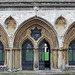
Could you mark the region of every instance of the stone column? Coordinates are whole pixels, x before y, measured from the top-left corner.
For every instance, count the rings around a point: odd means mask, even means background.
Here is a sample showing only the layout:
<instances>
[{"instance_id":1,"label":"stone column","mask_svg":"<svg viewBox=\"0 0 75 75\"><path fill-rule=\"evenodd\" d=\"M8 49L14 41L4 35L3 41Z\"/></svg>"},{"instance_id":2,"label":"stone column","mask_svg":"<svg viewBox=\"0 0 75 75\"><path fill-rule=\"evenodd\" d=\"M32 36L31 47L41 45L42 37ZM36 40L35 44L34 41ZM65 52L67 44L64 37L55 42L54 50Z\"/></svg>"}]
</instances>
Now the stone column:
<instances>
[{"instance_id":1,"label":"stone column","mask_svg":"<svg viewBox=\"0 0 75 75\"><path fill-rule=\"evenodd\" d=\"M36 48L34 51L34 70L38 70L38 50Z\"/></svg>"},{"instance_id":2,"label":"stone column","mask_svg":"<svg viewBox=\"0 0 75 75\"><path fill-rule=\"evenodd\" d=\"M9 38L9 42L10 54L10 60L9 65L10 63L9 67L9 71L12 71L12 64L13 66L12 61L12 55L13 43L13 37L12 39L13 35L10 35Z\"/></svg>"},{"instance_id":3,"label":"stone column","mask_svg":"<svg viewBox=\"0 0 75 75\"><path fill-rule=\"evenodd\" d=\"M12 47L10 50L10 72L12 69Z\"/></svg>"},{"instance_id":4,"label":"stone column","mask_svg":"<svg viewBox=\"0 0 75 75\"><path fill-rule=\"evenodd\" d=\"M53 49L53 54L52 52L53 56L52 60L53 58L53 68L56 69L58 68L58 53L57 49Z\"/></svg>"},{"instance_id":5,"label":"stone column","mask_svg":"<svg viewBox=\"0 0 75 75\"><path fill-rule=\"evenodd\" d=\"M58 67L59 69L63 69L63 55L62 52L63 54L62 48L63 50L63 39L64 37L60 35L58 37L59 44L58 57Z\"/></svg>"},{"instance_id":6,"label":"stone column","mask_svg":"<svg viewBox=\"0 0 75 75\"><path fill-rule=\"evenodd\" d=\"M38 70L38 52L37 43L35 41L34 53L34 70Z\"/></svg>"},{"instance_id":7,"label":"stone column","mask_svg":"<svg viewBox=\"0 0 75 75\"><path fill-rule=\"evenodd\" d=\"M15 50L13 48L12 53L12 60L13 58L12 63L13 61L12 65L13 64L12 68L14 69L15 67L15 60L14 62L15 58L15 54L14 56L15 52Z\"/></svg>"},{"instance_id":8,"label":"stone column","mask_svg":"<svg viewBox=\"0 0 75 75\"><path fill-rule=\"evenodd\" d=\"M58 68L61 69L63 68L63 59L62 55L62 51L61 48L58 52Z\"/></svg>"},{"instance_id":9,"label":"stone column","mask_svg":"<svg viewBox=\"0 0 75 75\"><path fill-rule=\"evenodd\" d=\"M67 62L68 60L67 56L68 54L67 49L63 49L63 68L64 70L67 64L68 66Z\"/></svg>"},{"instance_id":10,"label":"stone column","mask_svg":"<svg viewBox=\"0 0 75 75\"><path fill-rule=\"evenodd\" d=\"M22 61L21 52L21 48L20 50L20 70L22 70Z\"/></svg>"}]
</instances>

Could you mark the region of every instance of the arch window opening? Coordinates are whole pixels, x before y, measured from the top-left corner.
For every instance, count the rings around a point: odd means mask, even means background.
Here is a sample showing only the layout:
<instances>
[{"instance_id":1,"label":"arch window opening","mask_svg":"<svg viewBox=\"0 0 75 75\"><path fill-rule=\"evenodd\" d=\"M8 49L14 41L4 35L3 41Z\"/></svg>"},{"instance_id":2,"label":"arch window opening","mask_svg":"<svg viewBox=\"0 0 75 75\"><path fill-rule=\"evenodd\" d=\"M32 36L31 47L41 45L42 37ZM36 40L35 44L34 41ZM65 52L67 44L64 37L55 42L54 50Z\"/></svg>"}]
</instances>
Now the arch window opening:
<instances>
[{"instance_id":1,"label":"arch window opening","mask_svg":"<svg viewBox=\"0 0 75 75\"><path fill-rule=\"evenodd\" d=\"M4 47L1 41L0 43L0 65L4 65Z\"/></svg>"},{"instance_id":2,"label":"arch window opening","mask_svg":"<svg viewBox=\"0 0 75 75\"><path fill-rule=\"evenodd\" d=\"M22 48L22 69L25 70L32 70L33 68L34 56L33 46L31 42L32 41L27 40L23 43Z\"/></svg>"},{"instance_id":3,"label":"arch window opening","mask_svg":"<svg viewBox=\"0 0 75 75\"><path fill-rule=\"evenodd\" d=\"M68 53L68 59L69 65L75 65L75 38L73 41L72 40L69 46Z\"/></svg>"}]
</instances>

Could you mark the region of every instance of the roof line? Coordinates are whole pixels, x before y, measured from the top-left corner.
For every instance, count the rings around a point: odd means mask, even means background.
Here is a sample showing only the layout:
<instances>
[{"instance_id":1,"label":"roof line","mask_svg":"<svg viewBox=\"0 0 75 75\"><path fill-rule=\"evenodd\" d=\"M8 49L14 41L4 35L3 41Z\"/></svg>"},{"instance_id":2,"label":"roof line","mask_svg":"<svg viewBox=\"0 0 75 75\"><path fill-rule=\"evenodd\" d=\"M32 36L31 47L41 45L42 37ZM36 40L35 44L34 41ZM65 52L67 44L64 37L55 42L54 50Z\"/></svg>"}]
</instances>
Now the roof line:
<instances>
[{"instance_id":1,"label":"roof line","mask_svg":"<svg viewBox=\"0 0 75 75\"><path fill-rule=\"evenodd\" d=\"M22 3L0 3L0 7L21 7L32 6L36 6L45 7L43 6L50 7L48 6L53 7L75 7L75 2L69 3L65 2L64 4L63 2L59 3L55 2L57 3L54 2L50 3L30 3L24 2Z\"/></svg>"}]
</instances>

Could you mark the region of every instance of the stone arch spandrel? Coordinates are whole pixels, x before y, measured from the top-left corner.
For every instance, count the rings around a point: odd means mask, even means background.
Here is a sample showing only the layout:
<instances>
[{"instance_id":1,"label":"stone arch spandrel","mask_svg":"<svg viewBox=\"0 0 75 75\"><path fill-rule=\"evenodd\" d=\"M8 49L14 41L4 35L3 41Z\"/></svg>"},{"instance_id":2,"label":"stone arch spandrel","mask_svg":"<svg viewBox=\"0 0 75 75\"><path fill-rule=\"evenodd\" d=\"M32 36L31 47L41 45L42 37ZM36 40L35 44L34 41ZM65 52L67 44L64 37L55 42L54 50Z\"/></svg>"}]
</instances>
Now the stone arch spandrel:
<instances>
[{"instance_id":1,"label":"stone arch spandrel","mask_svg":"<svg viewBox=\"0 0 75 75\"><path fill-rule=\"evenodd\" d=\"M63 42L64 46L63 44L64 48L67 48L68 49L70 43L74 38L75 40L75 22L71 24L66 32L66 34L64 36L64 44Z\"/></svg>"},{"instance_id":2,"label":"stone arch spandrel","mask_svg":"<svg viewBox=\"0 0 75 75\"><path fill-rule=\"evenodd\" d=\"M49 38L52 40L53 40L53 46L54 44L53 48L58 48L59 46L57 36L57 34L55 30L51 24L45 20L37 16L35 16L23 22L18 28L15 33L14 38L14 45L13 43L14 47L18 47L19 49L19 42L22 40L20 40L22 35L25 35L23 36L24 38L27 34L27 30L32 26L38 26L36 27L40 26L43 27L41 28L45 30L45 33L44 34ZM48 32L48 36L46 35ZM50 35L51 37L52 38L49 37Z\"/></svg>"}]
</instances>

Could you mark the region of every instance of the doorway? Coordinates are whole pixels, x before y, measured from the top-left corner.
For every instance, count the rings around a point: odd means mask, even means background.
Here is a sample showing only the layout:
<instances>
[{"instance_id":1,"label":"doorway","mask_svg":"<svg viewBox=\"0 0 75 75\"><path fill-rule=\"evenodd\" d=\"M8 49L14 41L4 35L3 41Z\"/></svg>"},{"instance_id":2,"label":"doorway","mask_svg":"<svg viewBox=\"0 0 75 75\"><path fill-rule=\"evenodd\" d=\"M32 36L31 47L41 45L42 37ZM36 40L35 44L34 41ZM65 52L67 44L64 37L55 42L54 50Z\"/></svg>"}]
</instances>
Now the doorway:
<instances>
[{"instance_id":1,"label":"doorway","mask_svg":"<svg viewBox=\"0 0 75 75\"><path fill-rule=\"evenodd\" d=\"M44 40L40 43L39 48L39 54L38 52L39 56L38 54L39 58L39 69L42 70L46 69L50 69L50 63L51 57L50 59L51 53L50 55L51 51L50 53L50 47L49 43L45 40Z\"/></svg>"}]
</instances>

